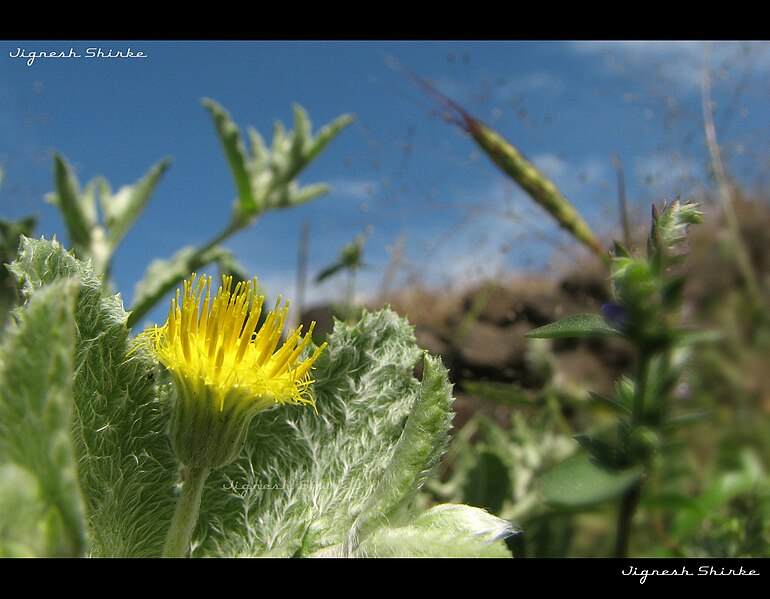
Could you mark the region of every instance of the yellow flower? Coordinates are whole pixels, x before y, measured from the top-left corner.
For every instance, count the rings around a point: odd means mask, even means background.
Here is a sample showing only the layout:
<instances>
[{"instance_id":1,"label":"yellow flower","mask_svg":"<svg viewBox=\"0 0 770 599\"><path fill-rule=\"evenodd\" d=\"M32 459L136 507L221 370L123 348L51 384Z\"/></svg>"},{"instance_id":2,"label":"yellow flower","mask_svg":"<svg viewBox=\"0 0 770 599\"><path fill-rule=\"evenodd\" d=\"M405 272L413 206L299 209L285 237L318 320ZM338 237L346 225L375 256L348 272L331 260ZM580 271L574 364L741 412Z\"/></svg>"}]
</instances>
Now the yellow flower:
<instances>
[{"instance_id":1,"label":"yellow flower","mask_svg":"<svg viewBox=\"0 0 770 599\"><path fill-rule=\"evenodd\" d=\"M314 322L303 338L301 326L290 332L279 349L289 305L288 301L280 309L281 297L256 332L265 296L256 296L257 281L236 284L232 290L232 277L224 276L215 298L211 299L211 276L197 279L195 274L185 283L182 298L178 289L172 302L167 322L142 334L144 340L154 351L159 362L170 371L177 390L170 430L172 445L178 458L187 465L217 468L234 460L243 448L248 425L255 414L277 404L306 404L316 408L310 390L310 369L325 347L325 343L302 361L302 356L310 342Z\"/></svg>"}]
</instances>

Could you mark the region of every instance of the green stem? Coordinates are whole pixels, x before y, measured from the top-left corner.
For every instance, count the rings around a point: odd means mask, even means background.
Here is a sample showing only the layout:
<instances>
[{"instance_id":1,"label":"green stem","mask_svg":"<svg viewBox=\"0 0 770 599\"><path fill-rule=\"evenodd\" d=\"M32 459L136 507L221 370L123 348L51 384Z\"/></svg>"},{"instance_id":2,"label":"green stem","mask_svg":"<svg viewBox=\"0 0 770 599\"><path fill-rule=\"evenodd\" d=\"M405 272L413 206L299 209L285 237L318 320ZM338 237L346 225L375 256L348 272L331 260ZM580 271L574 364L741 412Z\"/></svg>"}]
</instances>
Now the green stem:
<instances>
[{"instance_id":1,"label":"green stem","mask_svg":"<svg viewBox=\"0 0 770 599\"><path fill-rule=\"evenodd\" d=\"M190 468L183 486L170 527L168 531L162 557L188 557L189 553L192 534L198 519L203 489L211 470L207 468Z\"/></svg>"},{"instance_id":2,"label":"green stem","mask_svg":"<svg viewBox=\"0 0 770 599\"><path fill-rule=\"evenodd\" d=\"M234 218L221 232L204 245L199 248L197 252L198 255L202 254L213 248L244 227L248 226L249 221L239 220Z\"/></svg>"},{"instance_id":3,"label":"green stem","mask_svg":"<svg viewBox=\"0 0 770 599\"><path fill-rule=\"evenodd\" d=\"M355 291L356 281L356 268L354 267L349 269L348 276L348 284L346 302L346 313L345 318L349 324L354 324L355 320L353 315L354 313Z\"/></svg>"},{"instance_id":4,"label":"green stem","mask_svg":"<svg viewBox=\"0 0 770 599\"><path fill-rule=\"evenodd\" d=\"M617 521L615 551L614 556L618 558L624 558L628 556L628 551L633 517L640 499L643 481L639 481L627 490L622 497ZM650 353L645 349L640 349L637 364L637 378L635 383L634 398L631 419L631 427L624 439L627 446L633 429L641 424L644 416L644 405L647 389L650 365Z\"/></svg>"},{"instance_id":5,"label":"green stem","mask_svg":"<svg viewBox=\"0 0 770 599\"><path fill-rule=\"evenodd\" d=\"M236 232L245 227L249 223L233 219L221 232L204 245L197 249L195 253L189 260L189 272L195 271L198 268L206 264L202 257L210 250L218 245ZM180 278L181 279L168 281L162 289L157 294L132 308L127 321L127 325L130 329L145 316L166 293L174 288L183 279L185 275Z\"/></svg>"},{"instance_id":6,"label":"green stem","mask_svg":"<svg viewBox=\"0 0 770 599\"><path fill-rule=\"evenodd\" d=\"M636 483L623 494L619 513L614 557L619 558L627 558L628 552L631 528L631 522L641 495L642 481Z\"/></svg>"}]
</instances>

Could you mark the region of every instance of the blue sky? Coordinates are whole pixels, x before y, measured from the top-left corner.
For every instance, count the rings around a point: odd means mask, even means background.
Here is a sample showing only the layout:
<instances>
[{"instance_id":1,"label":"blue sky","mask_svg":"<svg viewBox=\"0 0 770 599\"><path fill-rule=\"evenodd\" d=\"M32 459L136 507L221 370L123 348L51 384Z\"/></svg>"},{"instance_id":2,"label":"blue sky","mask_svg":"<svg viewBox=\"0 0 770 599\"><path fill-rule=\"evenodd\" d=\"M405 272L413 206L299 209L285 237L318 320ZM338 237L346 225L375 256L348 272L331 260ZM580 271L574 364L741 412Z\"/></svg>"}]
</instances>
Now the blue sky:
<instances>
[{"instance_id":1,"label":"blue sky","mask_svg":"<svg viewBox=\"0 0 770 599\"><path fill-rule=\"evenodd\" d=\"M323 181L333 185L331 194L294 210L266 214L257 224L224 244L275 293L293 294L301 223L310 223L310 276L335 260L343 244L366 232L365 260L371 267L361 275L360 292L372 294L382 287L394 247L401 240L405 250L393 284L465 285L481 276L541 270L553 264L569 264L576 246L482 155L466 135L435 115L437 106L387 60L392 57L433 84L480 119L496 128L550 175L590 223L608 242L617 232L615 155L623 162L629 200L645 220L651 201L697 196L709 186L702 122L700 86L706 64L711 68L716 125L730 173L749 189L766 189L770 138L770 44L649 42L422 42L46 41L0 41L0 166L6 173L0 193L0 217L13 218L34 212L40 217L37 234L68 240L60 216L42 197L53 189L52 152L60 152L75 166L81 185L101 174L116 188L136 181L162 157L174 160L147 208L115 256L114 281L128 305L148 263L155 257L168 257L183 245L203 243L227 223L235 190L211 122L200 101L207 96L225 106L240 127L253 126L269 139L275 120L291 123L293 102L303 105L316 128L347 112L357 118L299 180L304 184ZM86 59L86 48L144 51L144 59ZM72 47L82 58L26 60L12 57L20 47L26 51L68 51ZM342 284L334 281L308 289L309 302L335 296Z\"/></svg>"}]
</instances>

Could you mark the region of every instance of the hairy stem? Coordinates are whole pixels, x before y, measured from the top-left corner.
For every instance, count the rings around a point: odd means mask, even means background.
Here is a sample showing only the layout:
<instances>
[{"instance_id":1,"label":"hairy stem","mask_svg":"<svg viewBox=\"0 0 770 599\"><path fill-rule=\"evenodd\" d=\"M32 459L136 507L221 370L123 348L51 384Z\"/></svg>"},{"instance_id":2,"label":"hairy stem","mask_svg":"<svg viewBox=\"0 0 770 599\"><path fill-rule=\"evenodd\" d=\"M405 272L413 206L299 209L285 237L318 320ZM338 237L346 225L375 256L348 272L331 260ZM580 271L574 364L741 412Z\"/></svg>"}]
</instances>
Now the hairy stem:
<instances>
[{"instance_id":1,"label":"hairy stem","mask_svg":"<svg viewBox=\"0 0 770 599\"><path fill-rule=\"evenodd\" d=\"M193 531L197 522L200 509L202 494L210 469L197 467L189 470L181 492L167 536L163 552L163 557L189 557L190 545Z\"/></svg>"}]
</instances>

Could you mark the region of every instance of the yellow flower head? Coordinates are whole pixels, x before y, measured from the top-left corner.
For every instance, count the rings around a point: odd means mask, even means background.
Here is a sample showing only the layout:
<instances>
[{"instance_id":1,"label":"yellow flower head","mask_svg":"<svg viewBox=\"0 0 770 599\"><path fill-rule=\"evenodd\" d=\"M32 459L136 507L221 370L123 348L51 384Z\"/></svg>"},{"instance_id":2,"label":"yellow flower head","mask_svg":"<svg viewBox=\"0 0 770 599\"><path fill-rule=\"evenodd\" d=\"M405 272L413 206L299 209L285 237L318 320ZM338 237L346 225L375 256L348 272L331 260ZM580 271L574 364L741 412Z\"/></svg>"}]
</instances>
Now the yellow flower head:
<instances>
[{"instance_id":1,"label":"yellow flower head","mask_svg":"<svg viewBox=\"0 0 770 599\"><path fill-rule=\"evenodd\" d=\"M179 289L172 301L167 323L143 333L144 339L154 351L158 360L170 371L178 392L171 423L172 444L179 458L188 465L200 464L215 468L236 458L243 445L247 426L256 413L274 405L287 403L315 405L310 389L310 369L325 347L325 343L304 360L300 359L310 342L314 322L303 338L301 326L291 332L278 350L288 312L288 302L280 309L281 297L256 331L265 297L256 295L257 281L236 284L232 290L232 277L226 276L212 301L210 276L197 279L194 273L189 281L185 281L182 298Z\"/></svg>"}]
</instances>

